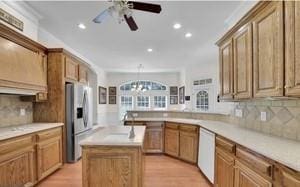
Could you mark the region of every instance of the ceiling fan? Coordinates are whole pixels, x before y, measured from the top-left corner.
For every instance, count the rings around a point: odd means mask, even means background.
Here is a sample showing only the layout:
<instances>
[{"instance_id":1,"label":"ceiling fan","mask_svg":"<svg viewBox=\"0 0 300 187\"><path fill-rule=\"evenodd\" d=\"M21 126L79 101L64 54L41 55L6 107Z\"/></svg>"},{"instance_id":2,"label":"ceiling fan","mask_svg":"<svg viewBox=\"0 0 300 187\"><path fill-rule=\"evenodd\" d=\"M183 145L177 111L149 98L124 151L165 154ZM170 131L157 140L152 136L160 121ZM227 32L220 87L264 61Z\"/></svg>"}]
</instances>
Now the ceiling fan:
<instances>
[{"instance_id":1,"label":"ceiling fan","mask_svg":"<svg viewBox=\"0 0 300 187\"><path fill-rule=\"evenodd\" d=\"M112 0L113 6L111 6L107 9L103 11L93 19L93 22L97 23L101 23L110 16L118 19L119 23L123 22L125 20L131 30L131 31L135 31L139 28L138 27L132 16L132 9L137 10L149 12L154 13L160 13L161 11L161 7L160 5L147 3L141 2L122 0Z\"/></svg>"}]
</instances>

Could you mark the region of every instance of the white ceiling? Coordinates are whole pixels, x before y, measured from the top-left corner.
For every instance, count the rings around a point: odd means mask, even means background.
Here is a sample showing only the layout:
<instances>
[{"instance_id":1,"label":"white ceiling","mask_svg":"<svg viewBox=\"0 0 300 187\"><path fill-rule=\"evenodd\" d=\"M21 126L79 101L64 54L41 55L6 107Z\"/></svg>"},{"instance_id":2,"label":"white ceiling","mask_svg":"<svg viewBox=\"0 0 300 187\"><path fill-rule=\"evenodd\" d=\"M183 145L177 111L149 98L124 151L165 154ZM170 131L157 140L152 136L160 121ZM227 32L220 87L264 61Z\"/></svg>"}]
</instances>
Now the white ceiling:
<instances>
[{"instance_id":1,"label":"white ceiling","mask_svg":"<svg viewBox=\"0 0 300 187\"><path fill-rule=\"evenodd\" d=\"M224 22L229 15L239 6L241 2L235 1L228 1L224 2L218 1L164 1L154 2L161 4L162 8L161 14L154 14L138 11L134 11L134 18L140 30L134 32L130 31L126 23L119 24L112 18L101 24L96 24L91 21L98 13L111 5L111 2L91 1L32 1L27 3L44 17L40 21L40 25L67 44L100 67L108 71L116 71L125 72L136 71L138 64L143 64L145 71L177 71L196 62L195 53L201 53L203 46L210 42L212 46L216 36L224 30ZM174 30L172 26L176 22L182 23L182 28L178 30ZM76 26L80 23L84 23L88 29L82 31ZM187 40L184 35L188 31L194 35ZM152 53L147 53L147 48L154 48Z\"/></svg>"}]
</instances>

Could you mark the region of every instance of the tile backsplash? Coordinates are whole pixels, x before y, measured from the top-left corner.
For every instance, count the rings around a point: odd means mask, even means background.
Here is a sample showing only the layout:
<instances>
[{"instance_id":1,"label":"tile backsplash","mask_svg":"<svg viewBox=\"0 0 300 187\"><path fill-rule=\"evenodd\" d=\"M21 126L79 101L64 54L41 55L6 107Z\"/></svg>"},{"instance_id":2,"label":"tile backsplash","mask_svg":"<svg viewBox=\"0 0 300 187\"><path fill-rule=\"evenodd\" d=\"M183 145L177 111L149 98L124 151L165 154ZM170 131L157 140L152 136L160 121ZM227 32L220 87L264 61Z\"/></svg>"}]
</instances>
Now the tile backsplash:
<instances>
[{"instance_id":1,"label":"tile backsplash","mask_svg":"<svg viewBox=\"0 0 300 187\"><path fill-rule=\"evenodd\" d=\"M234 108L231 113L231 121L243 127L269 134L296 140L300 141L300 100L281 100L273 101L264 100L260 101L252 101L242 102L236 103ZM236 114L237 109L239 109L243 112L241 117L237 117ZM264 117L262 112L265 112L266 116Z\"/></svg>"},{"instance_id":2,"label":"tile backsplash","mask_svg":"<svg viewBox=\"0 0 300 187\"><path fill-rule=\"evenodd\" d=\"M3 127L17 125L23 124L32 123L33 119L33 106L32 102L25 102L21 101L19 96L13 95L1 95L0 93L0 127ZM21 109L25 109L25 114L21 116Z\"/></svg>"}]
</instances>

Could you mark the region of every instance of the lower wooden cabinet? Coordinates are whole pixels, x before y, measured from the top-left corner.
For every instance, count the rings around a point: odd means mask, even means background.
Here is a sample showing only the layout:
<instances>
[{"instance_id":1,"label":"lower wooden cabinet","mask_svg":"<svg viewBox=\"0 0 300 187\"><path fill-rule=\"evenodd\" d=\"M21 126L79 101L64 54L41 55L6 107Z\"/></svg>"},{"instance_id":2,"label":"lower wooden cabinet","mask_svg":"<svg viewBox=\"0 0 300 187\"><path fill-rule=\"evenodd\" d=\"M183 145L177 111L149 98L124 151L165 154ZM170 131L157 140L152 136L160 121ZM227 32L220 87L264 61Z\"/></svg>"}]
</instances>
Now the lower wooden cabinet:
<instances>
[{"instance_id":1,"label":"lower wooden cabinet","mask_svg":"<svg viewBox=\"0 0 300 187\"><path fill-rule=\"evenodd\" d=\"M180 130L176 129L165 128L165 153L170 155L173 156L178 157L179 155L179 131Z\"/></svg>"},{"instance_id":2,"label":"lower wooden cabinet","mask_svg":"<svg viewBox=\"0 0 300 187\"><path fill-rule=\"evenodd\" d=\"M44 131L38 134L32 134L10 139L8 140L0 141L0 187L6 187L33 186L39 181L53 172L57 169L62 165L61 127L53 129Z\"/></svg>"},{"instance_id":3,"label":"lower wooden cabinet","mask_svg":"<svg viewBox=\"0 0 300 187\"><path fill-rule=\"evenodd\" d=\"M198 147L198 142L199 136L198 138L198 133L180 131L179 142L180 151L179 152L179 157L184 160L193 163L197 163Z\"/></svg>"},{"instance_id":4,"label":"lower wooden cabinet","mask_svg":"<svg viewBox=\"0 0 300 187\"><path fill-rule=\"evenodd\" d=\"M11 140L0 143L0 187L5 187L26 186L33 186L36 180L35 163L35 151L32 136L25 136L27 137L18 138L14 140Z\"/></svg>"},{"instance_id":5,"label":"lower wooden cabinet","mask_svg":"<svg viewBox=\"0 0 300 187\"><path fill-rule=\"evenodd\" d=\"M163 153L164 149L164 135L163 126L163 122L149 122L147 123L146 124L146 130L144 140L144 151L147 153Z\"/></svg>"},{"instance_id":6,"label":"lower wooden cabinet","mask_svg":"<svg viewBox=\"0 0 300 187\"><path fill-rule=\"evenodd\" d=\"M44 178L60 167L62 166L62 151L61 153L62 148L62 144L61 131L59 131L60 133L53 136L40 142L38 142L37 149L37 167L38 165L37 171L38 179L40 180ZM47 132L47 134L52 134L54 130L51 132Z\"/></svg>"},{"instance_id":7,"label":"lower wooden cabinet","mask_svg":"<svg viewBox=\"0 0 300 187\"><path fill-rule=\"evenodd\" d=\"M240 162L236 160L235 165L234 187L272 187L272 182L271 182L266 179L262 177L254 171L249 168Z\"/></svg>"},{"instance_id":8,"label":"lower wooden cabinet","mask_svg":"<svg viewBox=\"0 0 300 187\"><path fill-rule=\"evenodd\" d=\"M215 182L215 186L220 187L233 187L234 181L234 156L229 153L227 153L219 148L216 148L215 166L216 178Z\"/></svg>"}]
</instances>

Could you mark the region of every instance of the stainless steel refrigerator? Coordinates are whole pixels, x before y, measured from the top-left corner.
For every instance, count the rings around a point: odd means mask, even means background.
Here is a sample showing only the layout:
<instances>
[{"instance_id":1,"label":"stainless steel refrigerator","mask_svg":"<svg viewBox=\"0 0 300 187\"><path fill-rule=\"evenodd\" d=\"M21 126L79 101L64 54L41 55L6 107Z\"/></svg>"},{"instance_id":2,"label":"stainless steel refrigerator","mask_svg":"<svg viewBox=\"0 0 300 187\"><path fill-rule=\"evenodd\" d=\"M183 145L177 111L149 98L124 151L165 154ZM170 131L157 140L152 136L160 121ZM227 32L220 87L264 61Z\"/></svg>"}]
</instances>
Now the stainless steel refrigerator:
<instances>
[{"instance_id":1,"label":"stainless steel refrigerator","mask_svg":"<svg viewBox=\"0 0 300 187\"><path fill-rule=\"evenodd\" d=\"M67 162L76 162L81 156L81 148L79 144L80 141L90 135L92 131L92 92L90 87L83 85L79 84L75 84L68 83L66 86L66 132L67 138L66 136L67 154Z\"/></svg>"}]
</instances>

